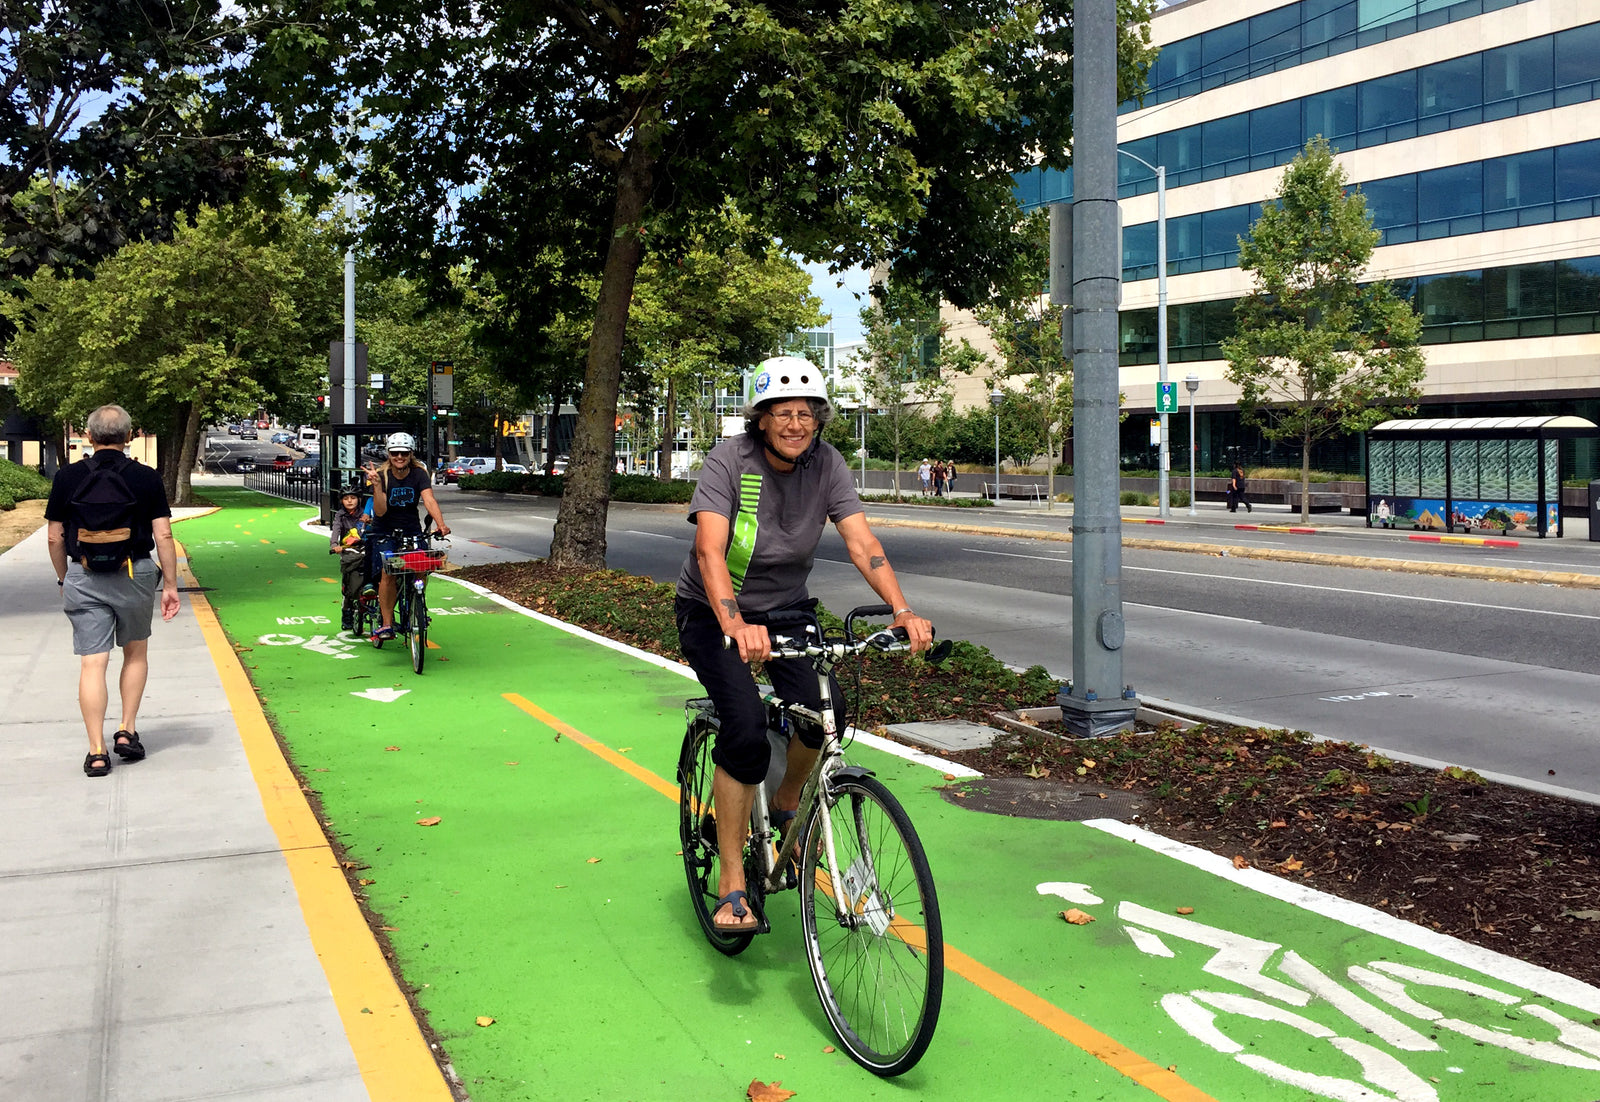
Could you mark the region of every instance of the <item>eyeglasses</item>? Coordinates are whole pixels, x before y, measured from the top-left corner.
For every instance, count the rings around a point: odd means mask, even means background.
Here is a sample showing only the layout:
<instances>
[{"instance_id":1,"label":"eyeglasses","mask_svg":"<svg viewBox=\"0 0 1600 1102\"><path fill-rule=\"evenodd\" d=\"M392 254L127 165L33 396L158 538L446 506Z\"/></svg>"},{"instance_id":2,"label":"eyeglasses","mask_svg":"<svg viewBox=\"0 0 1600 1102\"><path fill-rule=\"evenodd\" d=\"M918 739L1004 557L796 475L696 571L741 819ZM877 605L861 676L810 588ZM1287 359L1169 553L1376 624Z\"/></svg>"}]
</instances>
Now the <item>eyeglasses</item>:
<instances>
[{"instance_id":1,"label":"eyeglasses","mask_svg":"<svg viewBox=\"0 0 1600 1102\"><path fill-rule=\"evenodd\" d=\"M811 410L803 410L799 411L770 411L767 415L782 424L796 424L800 426L810 426L816 423L817 417Z\"/></svg>"},{"instance_id":2,"label":"eyeglasses","mask_svg":"<svg viewBox=\"0 0 1600 1102\"><path fill-rule=\"evenodd\" d=\"M388 453L391 458L411 458L412 453L408 451L391 451Z\"/></svg>"}]
</instances>

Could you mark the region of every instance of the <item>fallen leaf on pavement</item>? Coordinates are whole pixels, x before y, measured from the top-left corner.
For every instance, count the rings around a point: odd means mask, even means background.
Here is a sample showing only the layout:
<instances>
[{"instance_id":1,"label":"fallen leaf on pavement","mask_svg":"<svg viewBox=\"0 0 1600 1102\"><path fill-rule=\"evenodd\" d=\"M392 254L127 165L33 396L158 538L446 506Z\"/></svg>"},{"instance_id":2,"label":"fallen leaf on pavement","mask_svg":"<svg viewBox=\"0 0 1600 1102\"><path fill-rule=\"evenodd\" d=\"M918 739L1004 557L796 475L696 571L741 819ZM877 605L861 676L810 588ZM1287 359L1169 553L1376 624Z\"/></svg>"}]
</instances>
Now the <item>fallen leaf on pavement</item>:
<instances>
[{"instance_id":1,"label":"fallen leaf on pavement","mask_svg":"<svg viewBox=\"0 0 1600 1102\"><path fill-rule=\"evenodd\" d=\"M1243 870L1250 867L1250 862L1241 855L1235 855L1232 860L1233 866L1237 869Z\"/></svg>"},{"instance_id":2,"label":"fallen leaf on pavement","mask_svg":"<svg viewBox=\"0 0 1600 1102\"><path fill-rule=\"evenodd\" d=\"M1303 867L1303 863L1292 855L1289 858L1279 864L1279 868L1285 871L1298 871Z\"/></svg>"},{"instance_id":3,"label":"fallen leaf on pavement","mask_svg":"<svg viewBox=\"0 0 1600 1102\"><path fill-rule=\"evenodd\" d=\"M1184 906L1176 908L1176 913L1180 915L1188 915L1194 913L1194 907Z\"/></svg>"},{"instance_id":4,"label":"fallen leaf on pavement","mask_svg":"<svg viewBox=\"0 0 1600 1102\"><path fill-rule=\"evenodd\" d=\"M510 766L516 766L520 764L520 762L514 761L509 761L504 764Z\"/></svg>"},{"instance_id":5,"label":"fallen leaf on pavement","mask_svg":"<svg viewBox=\"0 0 1600 1102\"><path fill-rule=\"evenodd\" d=\"M1094 769L1097 763L1096 760L1086 758L1082 760L1083 766L1090 769Z\"/></svg>"},{"instance_id":6,"label":"fallen leaf on pavement","mask_svg":"<svg viewBox=\"0 0 1600 1102\"><path fill-rule=\"evenodd\" d=\"M1046 778L1050 775L1050 769L1040 767L1037 763L1033 763L1030 767L1026 775L1031 778L1037 779Z\"/></svg>"},{"instance_id":7,"label":"fallen leaf on pavement","mask_svg":"<svg viewBox=\"0 0 1600 1102\"><path fill-rule=\"evenodd\" d=\"M1274 829L1283 829L1287 827L1286 821L1282 820L1274 820L1270 823L1270 827Z\"/></svg>"},{"instance_id":8,"label":"fallen leaf on pavement","mask_svg":"<svg viewBox=\"0 0 1600 1102\"><path fill-rule=\"evenodd\" d=\"M1086 925L1095 921L1094 917L1076 908L1061 911L1059 916L1069 923L1076 925Z\"/></svg>"},{"instance_id":9,"label":"fallen leaf on pavement","mask_svg":"<svg viewBox=\"0 0 1600 1102\"><path fill-rule=\"evenodd\" d=\"M418 820L416 825L420 826L429 827L437 825L443 820L439 815Z\"/></svg>"},{"instance_id":10,"label":"fallen leaf on pavement","mask_svg":"<svg viewBox=\"0 0 1600 1102\"><path fill-rule=\"evenodd\" d=\"M836 1051L835 1047L831 1045L826 1045L821 1051L826 1054L831 1054Z\"/></svg>"},{"instance_id":11,"label":"fallen leaf on pavement","mask_svg":"<svg viewBox=\"0 0 1600 1102\"><path fill-rule=\"evenodd\" d=\"M594 864L599 863L602 859L598 857L592 857L587 859L586 858L586 863Z\"/></svg>"},{"instance_id":12,"label":"fallen leaf on pavement","mask_svg":"<svg viewBox=\"0 0 1600 1102\"><path fill-rule=\"evenodd\" d=\"M795 1096L796 1092L784 1089L780 1085L781 1081L775 1081L769 1085L758 1080L752 1080L747 1090L747 1098L752 1102L783 1102Z\"/></svg>"},{"instance_id":13,"label":"fallen leaf on pavement","mask_svg":"<svg viewBox=\"0 0 1600 1102\"><path fill-rule=\"evenodd\" d=\"M358 884L364 886L369 886L376 883L375 879L362 878L358 879Z\"/></svg>"},{"instance_id":14,"label":"fallen leaf on pavement","mask_svg":"<svg viewBox=\"0 0 1600 1102\"><path fill-rule=\"evenodd\" d=\"M475 1020L478 1027L487 1027L494 1024L495 1020L493 1017L485 1016L478 1016Z\"/></svg>"},{"instance_id":15,"label":"fallen leaf on pavement","mask_svg":"<svg viewBox=\"0 0 1600 1102\"><path fill-rule=\"evenodd\" d=\"M952 781L956 779L955 774L944 774L943 779L947 781Z\"/></svg>"},{"instance_id":16,"label":"fallen leaf on pavement","mask_svg":"<svg viewBox=\"0 0 1600 1102\"><path fill-rule=\"evenodd\" d=\"M392 752L399 751L400 747L391 745L384 748L385 752Z\"/></svg>"}]
</instances>

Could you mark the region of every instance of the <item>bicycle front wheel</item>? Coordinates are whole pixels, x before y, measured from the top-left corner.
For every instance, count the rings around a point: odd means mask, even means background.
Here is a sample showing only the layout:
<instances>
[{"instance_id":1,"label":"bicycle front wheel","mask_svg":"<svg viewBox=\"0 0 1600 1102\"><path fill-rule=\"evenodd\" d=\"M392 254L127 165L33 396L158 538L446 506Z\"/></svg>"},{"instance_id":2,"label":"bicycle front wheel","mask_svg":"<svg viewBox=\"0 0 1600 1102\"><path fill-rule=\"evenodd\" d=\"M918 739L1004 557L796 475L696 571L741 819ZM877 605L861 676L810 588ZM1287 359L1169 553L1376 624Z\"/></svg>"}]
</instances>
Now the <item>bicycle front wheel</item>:
<instances>
[{"instance_id":1,"label":"bicycle front wheel","mask_svg":"<svg viewBox=\"0 0 1600 1102\"><path fill-rule=\"evenodd\" d=\"M713 916L718 897L719 855L713 794L714 763L710 759L717 729L709 722L691 722L685 737L677 770L679 789L679 833L690 898L699 924L712 946L725 955L735 956L748 947L754 935L750 933L729 934L717 928Z\"/></svg>"},{"instance_id":2,"label":"bicycle front wheel","mask_svg":"<svg viewBox=\"0 0 1600 1102\"><path fill-rule=\"evenodd\" d=\"M821 1004L848 1053L861 1065L881 1076L899 1075L917 1064L932 1039L941 1006L944 970L942 932L935 888L922 845L902 806L880 782L867 775L835 779L833 806L817 805L803 840L804 866L800 880L801 914L807 960ZM822 835L822 815L828 814L845 898L837 899Z\"/></svg>"},{"instance_id":3,"label":"bicycle front wheel","mask_svg":"<svg viewBox=\"0 0 1600 1102\"><path fill-rule=\"evenodd\" d=\"M423 672L427 640L427 616L423 589L415 586L410 596L408 615L408 633L413 669L418 675ZM408 581L407 585L415 585Z\"/></svg>"}]
</instances>

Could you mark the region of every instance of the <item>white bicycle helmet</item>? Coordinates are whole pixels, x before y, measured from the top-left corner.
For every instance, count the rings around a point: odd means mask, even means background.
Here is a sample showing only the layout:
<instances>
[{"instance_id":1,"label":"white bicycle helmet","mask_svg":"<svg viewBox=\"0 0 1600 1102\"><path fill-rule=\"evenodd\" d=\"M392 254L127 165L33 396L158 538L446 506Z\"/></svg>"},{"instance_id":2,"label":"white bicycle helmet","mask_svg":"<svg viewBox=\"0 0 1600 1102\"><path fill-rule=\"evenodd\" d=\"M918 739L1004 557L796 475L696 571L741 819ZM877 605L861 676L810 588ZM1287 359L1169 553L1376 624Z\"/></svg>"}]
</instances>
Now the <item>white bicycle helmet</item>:
<instances>
[{"instance_id":1,"label":"white bicycle helmet","mask_svg":"<svg viewBox=\"0 0 1600 1102\"><path fill-rule=\"evenodd\" d=\"M747 384L747 396L750 407L754 407L766 402L803 398L819 399L826 402L828 395L823 371L809 360L795 356L779 356L762 361L750 374Z\"/></svg>"},{"instance_id":2,"label":"white bicycle helmet","mask_svg":"<svg viewBox=\"0 0 1600 1102\"><path fill-rule=\"evenodd\" d=\"M397 451L416 452L415 439L410 433L398 432L389 436L386 441L385 450L391 453Z\"/></svg>"}]
</instances>

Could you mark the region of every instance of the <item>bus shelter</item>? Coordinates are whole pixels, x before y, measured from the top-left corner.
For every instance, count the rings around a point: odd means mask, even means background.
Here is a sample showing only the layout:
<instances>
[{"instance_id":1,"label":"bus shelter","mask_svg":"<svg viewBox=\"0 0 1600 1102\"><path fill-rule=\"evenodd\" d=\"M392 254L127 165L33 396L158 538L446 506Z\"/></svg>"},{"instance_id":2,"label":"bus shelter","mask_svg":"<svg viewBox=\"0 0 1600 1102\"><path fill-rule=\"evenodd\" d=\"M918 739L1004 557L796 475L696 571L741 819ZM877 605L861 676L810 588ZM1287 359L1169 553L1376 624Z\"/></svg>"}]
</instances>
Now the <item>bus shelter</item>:
<instances>
[{"instance_id":1,"label":"bus shelter","mask_svg":"<svg viewBox=\"0 0 1600 1102\"><path fill-rule=\"evenodd\" d=\"M1443 418L1385 421L1369 431L1366 437L1368 526L1409 527L1421 530L1518 532L1542 537L1563 535L1560 506L1563 471L1560 440L1596 435L1596 424L1576 416L1514 416L1510 417Z\"/></svg>"}]
</instances>

